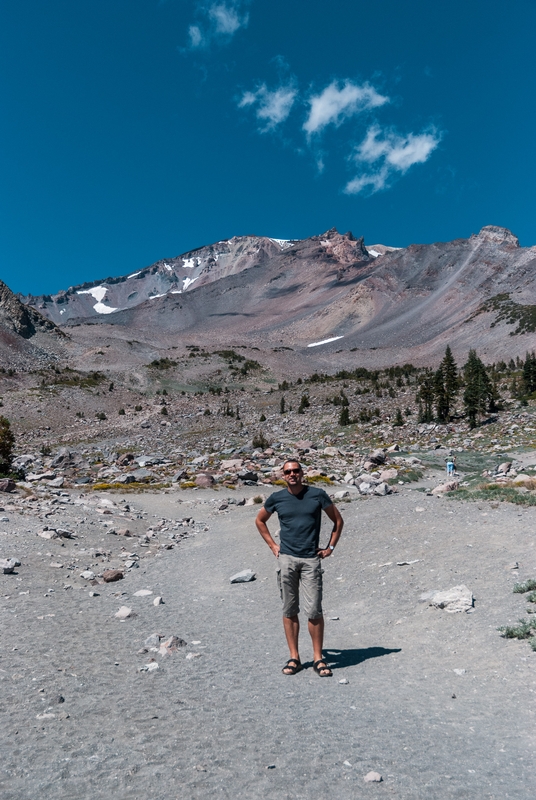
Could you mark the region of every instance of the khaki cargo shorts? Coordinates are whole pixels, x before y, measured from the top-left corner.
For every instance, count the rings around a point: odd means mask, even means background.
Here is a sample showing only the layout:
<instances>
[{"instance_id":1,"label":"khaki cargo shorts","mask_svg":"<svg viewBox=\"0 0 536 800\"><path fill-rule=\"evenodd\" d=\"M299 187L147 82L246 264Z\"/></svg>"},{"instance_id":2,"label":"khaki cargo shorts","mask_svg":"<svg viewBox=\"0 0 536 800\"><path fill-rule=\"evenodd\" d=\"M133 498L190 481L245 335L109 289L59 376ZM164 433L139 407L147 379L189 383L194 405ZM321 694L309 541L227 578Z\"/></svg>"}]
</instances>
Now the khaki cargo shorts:
<instances>
[{"instance_id":1,"label":"khaki cargo shorts","mask_svg":"<svg viewBox=\"0 0 536 800\"><path fill-rule=\"evenodd\" d=\"M308 619L316 619L323 616L322 607L322 574L321 561L320 557L308 558L299 558L280 553L278 560L277 579L283 606L283 617L294 617L300 612L300 589L302 598L304 612Z\"/></svg>"}]
</instances>

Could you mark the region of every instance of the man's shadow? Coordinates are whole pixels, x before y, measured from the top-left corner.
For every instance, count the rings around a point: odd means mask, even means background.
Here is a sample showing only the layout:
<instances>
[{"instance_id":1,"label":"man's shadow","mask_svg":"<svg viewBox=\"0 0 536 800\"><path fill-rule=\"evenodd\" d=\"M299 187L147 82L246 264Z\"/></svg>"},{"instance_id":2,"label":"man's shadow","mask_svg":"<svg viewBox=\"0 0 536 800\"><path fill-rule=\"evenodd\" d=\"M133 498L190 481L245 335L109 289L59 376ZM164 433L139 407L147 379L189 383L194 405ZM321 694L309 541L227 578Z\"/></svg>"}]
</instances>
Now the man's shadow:
<instances>
[{"instance_id":1,"label":"man's shadow","mask_svg":"<svg viewBox=\"0 0 536 800\"><path fill-rule=\"evenodd\" d=\"M355 648L343 650L324 650L325 658L326 663L333 669L341 669L352 666L355 666L369 659L376 658L394 653L401 653L401 648L370 647L368 648ZM303 666L310 666L308 664Z\"/></svg>"}]
</instances>

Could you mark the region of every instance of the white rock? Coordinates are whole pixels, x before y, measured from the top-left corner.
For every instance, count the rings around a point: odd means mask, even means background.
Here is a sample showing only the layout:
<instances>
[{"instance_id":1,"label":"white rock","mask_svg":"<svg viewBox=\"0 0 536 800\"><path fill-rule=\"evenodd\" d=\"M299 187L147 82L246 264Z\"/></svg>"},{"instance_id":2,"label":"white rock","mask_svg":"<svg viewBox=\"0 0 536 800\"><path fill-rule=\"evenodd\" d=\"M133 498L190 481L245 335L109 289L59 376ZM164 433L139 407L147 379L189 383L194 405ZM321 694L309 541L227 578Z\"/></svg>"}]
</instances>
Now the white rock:
<instances>
[{"instance_id":1,"label":"white rock","mask_svg":"<svg viewBox=\"0 0 536 800\"><path fill-rule=\"evenodd\" d=\"M186 655L186 659L189 660L200 657L202 655L199 653L190 652Z\"/></svg>"},{"instance_id":2,"label":"white rock","mask_svg":"<svg viewBox=\"0 0 536 800\"><path fill-rule=\"evenodd\" d=\"M352 480L353 482L353 475L349 472L347 472L344 477L343 480L345 483L350 483Z\"/></svg>"},{"instance_id":3,"label":"white rock","mask_svg":"<svg viewBox=\"0 0 536 800\"><path fill-rule=\"evenodd\" d=\"M38 536L39 536L44 539L49 540L55 539L59 538L55 531L48 530L46 531L42 531L38 532Z\"/></svg>"},{"instance_id":4,"label":"white rock","mask_svg":"<svg viewBox=\"0 0 536 800\"><path fill-rule=\"evenodd\" d=\"M371 484L367 482L361 482L358 487L359 492L362 494L367 494L371 493Z\"/></svg>"},{"instance_id":5,"label":"white rock","mask_svg":"<svg viewBox=\"0 0 536 800\"><path fill-rule=\"evenodd\" d=\"M453 672L459 676L466 674L466 669L454 669Z\"/></svg>"},{"instance_id":6,"label":"white rock","mask_svg":"<svg viewBox=\"0 0 536 800\"><path fill-rule=\"evenodd\" d=\"M95 579L95 575L93 571L89 570L84 570L81 574L80 572L80 577L86 580L93 580Z\"/></svg>"},{"instance_id":7,"label":"white rock","mask_svg":"<svg viewBox=\"0 0 536 800\"><path fill-rule=\"evenodd\" d=\"M12 558L8 559L0 559L0 570L2 570L3 574L9 574L13 573L15 566L17 566L17 560ZM19 564L20 566L20 561Z\"/></svg>"},{"instance_id":8,"label":"white rock","mask_svg":"<svg viewBox=\"0 0 536 800\"><path fill-rule=\"evenodd\" d=\"M388 495L391 491L389 485L384 482L383 482L379 484L374 488L374 494L378 496L384 496Z\"/></svg>"},{"instance_id":9,"label":"white rock","mask_svg":"<svg viewBox=\"0 0 536 800\"><path fill-rule=\"evenodd\" d=\"M349 681L345 678L339 680L339 684L346 685L350 684L349 683Z\"/></svg>"},{"instance_id":10,"label":"white rock","mask_svg":"<svg viewBox=\"0 0 536 800\"><path fill-rule=\"evenodd\" d=\"M154 593L150 590L146 589L143 589L136 591L133 596L138 597L149 596L153 594Z\"/></svg>"},{"instance_id":11,"label":"white rock","mask_svg":"<svg viewBox=\"0 0 536 800\"><path fill-rule=\"evenodd\" d=\"M439 495L457 490L459 487L459 481L450 481L443 484L437 486L432 490L431 495Z\"/></svg>"},{"instance_id":12,"label":"white rock","mask_svg":"<svg viewBox=\"0 0 536 800\"><path fill-rule=\"evenodd\" d=\"M248 569L235 574L235 575L231 576L230 581L231 584L236 583L240 583L253 581L255 578L255 573Z\"/></svg>"},{"instance_id":13,"label":"white rock","mask_svg":"<svg viewBox=\"0 0 536 800\"><path fill-rule=\"evenodd\" d=\"M114 616L119 619L126 619L130 617L132 613L132 609L126 606L122 606L115 614Z\"/></svg>"},{"instance_id":14,"label":"white rock","mask_svg":"<svg viewBox=\"0 0 536 800\"><path fill-rule=\"evenodd\" d=\"M154 598L153 603L154 606L158 606L164 604L163 598L160 596L158 596Z\"/></svg>"},{"instance_id":15,"label":"white rock","mask_svg":"<svg viewBox=\"0 0 536 800\"><path fill-rule=\"evenodd\" d=\"M342 499L350 497L350 492L347 490L341 490L334 493L334 499L342 500Z\"/></svg>"},{"instance_id":16,"label":"white rock","mask_svg":"<svg viewBox=\"0 0 536 800\"><path fill-rule=\"evenodd\" d=\"M473 596L471 591L464 585L459 585L445 591L438 591L433 594L430 599L430 605L438 608L445 609L450 613L466 612L473 607Z\"/></svg>"},{"instance_id":17,"label":"white rock","mask_svg":"<svg viewBox=\"0 0 536 800\"><path fill-rule=\"evenodd\" d=\"M142 666L137 670L140 672L151 672L155 671L159 669L159 664L156 662L150 662L150 663Z\"/></svg>"},{"instance_id":18,"label":"white rock","mask_svg":"<svg viewBox=\"0 0 536 800\"><path fill-rule=\"evenodd\" d=\"M382 777L379 773L372 771L371 771L364 776L364 781L367 782L382 782L383 778Z\"/></svg>"}]
</instances>

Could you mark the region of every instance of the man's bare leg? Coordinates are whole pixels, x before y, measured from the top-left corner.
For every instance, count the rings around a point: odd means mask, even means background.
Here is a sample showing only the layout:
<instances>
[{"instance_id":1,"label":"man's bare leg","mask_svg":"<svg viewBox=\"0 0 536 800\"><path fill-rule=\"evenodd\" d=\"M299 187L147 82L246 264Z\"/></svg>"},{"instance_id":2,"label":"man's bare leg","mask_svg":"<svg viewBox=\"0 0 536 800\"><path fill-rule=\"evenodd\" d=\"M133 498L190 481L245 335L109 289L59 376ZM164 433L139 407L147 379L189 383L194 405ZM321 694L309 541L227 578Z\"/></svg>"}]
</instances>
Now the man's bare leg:
<instances>
[{"instance_id":1,"label":"man's bare leg","mask_svg":"<svg viewBox=\"0 0 536 800\"><path fill-rule=\"evenodd\" d=\"M324 633L324 617L319 617L317 618L308 620L308 628L311 638L313 646L313 661L325 664L325 661L322 654ZM319 667L322 676L327 676L331 674L331 670L326 666L324 667Z\"/></svg>"},{"instance_id":2,"label":"man's bare leg","mask_svg":"<svg viewBox=\"0 0 536 800\"><path fill-rule=\"evenodd\" d=\"M298 645L299 635L299 619L297 615L290 617L283 617L283 625L291 659L296 659L299 663L300 661Z\"/></svg>"}]
</instances>

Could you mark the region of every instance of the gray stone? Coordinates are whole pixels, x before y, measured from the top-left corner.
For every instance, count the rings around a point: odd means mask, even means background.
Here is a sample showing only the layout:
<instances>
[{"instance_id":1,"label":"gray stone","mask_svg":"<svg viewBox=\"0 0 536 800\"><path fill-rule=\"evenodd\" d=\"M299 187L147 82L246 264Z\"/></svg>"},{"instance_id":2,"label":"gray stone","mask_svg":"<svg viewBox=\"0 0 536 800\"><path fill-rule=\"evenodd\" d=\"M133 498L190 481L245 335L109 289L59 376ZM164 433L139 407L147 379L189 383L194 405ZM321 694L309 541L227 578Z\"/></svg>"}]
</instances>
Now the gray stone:
<instances>
[{"instance_id":1,"label":"gray stone","mask_svg":"<svg viewBox=\"0 0 536 800\"><path fill-rule=\"evenodd\" d=\"M459 487L459 481L450 481L443 484L437 486L432 490L431 495L439 495L457 490Z\"/></svg>"},{"instance_id":2,"label":"gray stone","mask_svg":"<svg viewBox=\"0 0 536 800\"><path fill-rule=\"evenodd\" d=\"M61 538L64 538L71 539L75 538L75 534L72 532L66 529L60 528L56 528L55 531L57 535Z\"/></svg>"},{"instance_id":3,"label":"gray stone","mask_svg":"<svg viewBox=\"0 0 536 800\"><path fill-rule=\"evenodd\" d=\"M358 487L360 494L370 494L371 492L371 484L367 482L361 482Z\"/></svg>"},{"instance_id":4,"label":"gray stone","mask_svg":"<svg viewBox=\"0 0 536 800\"><path fill-rule=\"evenodd\" d=\"M172 482L178 482L187 479L188 475L187 471L183 469L184 470L180 470L174 474L172 478Z\"/></svg>"},{"instance_id":5,"label":"gray stone","mask_svg":"<svg viewBox=\"0 0 536 800\"><path fill-rule=\"evenodd\" d=\"M371 461L373 464L380 465L384 463L386 459L385 451L383 449L379 448L370 453L368 457L368 461Z\"/></svg>"},{"instance_id":6,"label":"gray stone","mask_svg":"<svg viewBox=\"0 0 536 800\"><path fill-rule=\"evenodd\" d=\"M255 580L256 576L254 572L248 569L235 574L230 579L230 583L240 583L249 582Z\"/></svg>"},{"instance_id":7,"label":"gray stone","mask_svg":"<svg viewBox=\"0 0 536 800\"><path fill-rule=\"evenodd\" d=\"M350 497L350 492L347 490L342 490L334 493L334 499L340 500L346 498Z\"/></svg>"},{"instance_id":8,"label":"gray stone","mask_svg":"<svg viewBox=\"0 0 536 800\"><path fill-rule=\"evenodd\" d=\"M148 482L157 477L155 473L151 471L146 469L140 468L129 474L134 477L135 482Z\"/></svg>"},{"instance_id":9,"label":"gray stone","mask_svg":"<svg viewBox=\"0 0 536 800\"><path fill-rule=\"evenodd\" d=\"M129 484L135 482L136 480L134 473L128 473L126 474L120 475L114 478L114 482L121 484Z\"/></svg>"},{"instance_id":10,"label":"gray stone","mask_svg":"<svg viewBox=\"0 0 536 800\"><path fill-rule=\"evenodd\" d=\"M91 570L84 570L81 574L80 572L80 577L84 579L85 580L93 580L95 579L95 575L93 571Z\"/></svg>"},{"instance_id":11,"label":"gray stone","mask_svg":"<svg viewBox=\"0 0 536 800\"><path fill-rule=\"evenodd\" d=\"M148 596L152 595L154 593L150 590L146 589L143 589L136 591L133 596L135 597L139 597Z\"/></svg>"},{"instance_id":12,"label":"gray stone","mask_svg":"<svg viewBox=\"0 0 536 800\"><path fill-rule=\"evenodd\" d=\"M4 574L12 574L16 566L21 563L16 561L18 560L11 558L8 559L0 559L0 568Z\"/></svg>"},{"instance_id":13,"label":"gray stone","mask_svg":"<svg viewBox=\"0 0 536 800\"><path fill-rule=\"evenodd\" d=\"M160 647L160 639L162 638L158 633L153 633L146 639L144 643L144 647L148 648L155 647Z\"/></svg>"},{"instance_id":14,"label":"gray stone","mask_svg":"<svg viewBox=\"0 0 536 800\"><path fill-rule=\"evenodd\" d=\"M331 447L328 447L324 448L323 453L328 456L334 457L340 455L340 452L338 448L329 446Z\"/></svg>"},{"instance_id":15,"label":"gray stone","mask_svg":"<svg viewBox=\"0 0 536 800\"><path fill-rule=\"evenodd\" d=\"M114 616L119 619L122 620L126 619L132 616L132 609L126 606L122 606L115 614Z\"/></svg>"},{"instance_id":16,"label":"gray stone","mask_svg":"<svg viewBox=\"0 0 536 800\"><path fill-rule=\"evenodd\" d=\"M8 478L0 480L0 492L11 493L16 489L16 485L14 481Z\"/></svg>"},{"instance_id":17,"label":"gray stone","mask_svg":"<svg viewBox=\"0 0 536 800\"><path fill-rule=\"evenodd\" d=\"M435 592L431 597L429 603L434 607L447 610L450 613L454 613L465 612L473 608L474 599L471 591L464 585L458 585L448 590Z\"/></svg>"},{"instance_id":18,"label":"gray stone","mask_svg":"<svg viewBox=\"0 0 536 800\"><path fill-rule=\"evenodd\" d=\"M257 473L249 470L244 470L239 472L237 476L239 479L247 483L257 483L258 479Z\"/></svg>"},{"instance_id":19,"label":"gray stone","mask_svg":"<svg viewBox=\"0 0 536 800\"><path fill-rule=\"evenodd\" d=\"M110 570L104 570L102 577L105 583L114 582L123 579L124 576L123 571L115 569Z\"/></svg>"},{"instance_id":20,"label":"gray stone","mask_svg":"<svg viewBox=\"0 0 536 800\"><path fill-rule=\"evenodd\" d=\"M374 494L378 496L384 496L388 495L391 491L389 485L383 482L375 486L374 490Z\"/></svg>"},{"instance_id":21,"label":"gray stone","mask_svg":"<svg viewBox=\"0 0 536 800\"><path fill-rule=\"evenodd\" d=\"M139 672L151 672L155 671L159 669L159 667L158 663L154 661L140 667L138 669Z\"/></svg>"},{"instance_id":22,"label":"gray stone","mask_svg":"<svg viewBox=\"0 0 536 800\"><path fill-rule=\"evenodd\" d=\"M382 777L379 773L374 771L371 771L364 776L364 781L367 782L382 782L383 778Z\"/></svg>"},{"instance_id":23,"label":"gray stone","mask_svg":"<svg viewBox=\"0 0 536 800\"><path fill-rule=\"evenodd\" d=\"M209 488L216 482L213 476L207 473L201 473L195 477L195 481L196 485L202 488Z\"/></svg>"}]
</instances>

